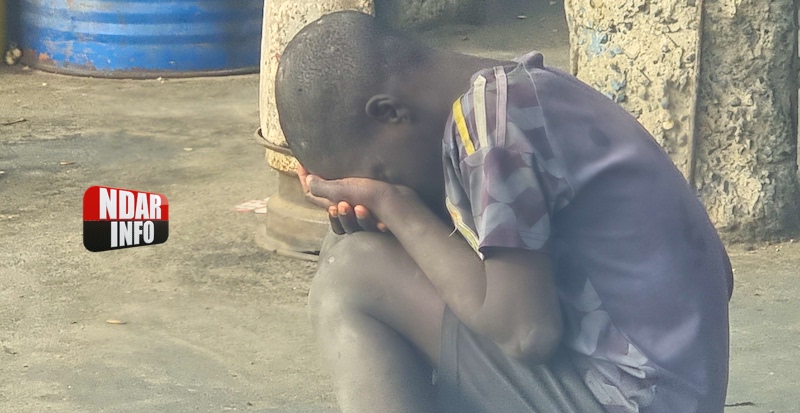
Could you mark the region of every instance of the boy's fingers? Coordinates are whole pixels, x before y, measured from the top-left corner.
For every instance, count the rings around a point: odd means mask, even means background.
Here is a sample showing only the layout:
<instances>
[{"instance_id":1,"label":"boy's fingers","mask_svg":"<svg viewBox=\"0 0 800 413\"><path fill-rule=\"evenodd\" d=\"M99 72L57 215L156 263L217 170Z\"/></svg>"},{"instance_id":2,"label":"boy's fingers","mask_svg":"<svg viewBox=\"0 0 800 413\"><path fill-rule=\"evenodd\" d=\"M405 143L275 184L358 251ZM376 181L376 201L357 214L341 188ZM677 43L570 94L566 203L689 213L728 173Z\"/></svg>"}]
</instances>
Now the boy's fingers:
<instances>
[{"instance_id":1,"label":"boy's fingers","mask_svg":"<svg viewBox=\"0 0 800 413\"><path fill-rule=\"evenodd\" d=\"M298 164L295 169L298 177L304 189L307 189L306 181L306 177L308 174L307 170L300 164Z\"/></svg>"},{"instance_id":2,"label":"boy's fingers","mask_svg":"<svg viewBox=\"0 0 800 413\"><path fill-rule=\"evenodd\" d=\"M382 222L377 222L376 226L379 231L382 232L388 232L388 227Z\"/></svg>"},{"instance_id":3,"label":"boy's fingers","mask_svg":"<svg viewBox=\"0 0 800 413\"><path fill-rule=\"evenodd\" d=\"M328 208L328 213L332 231L338 235L343 235L346 233L339 219L338 214L338 206L332 206Z\"/></svg>"},{"instance_id":4,"label":"boy's fingers","mask_svg":"<svg viewBox=\"0 0 800 413\"><path fill-rule=\"evenodd\" d=\"M358 225L365 231L378 232L377 222L367 208L361 205L354 206L354 211Z\"/></svg>"},{"instance_id":5,"label":"boy's fingers","mask_svg":"<svg viewBox=\"0 0 800 413\"><path fill-rule=\"evenodd\" d=\"M309 186L309 182L313 179L307 170L301 165L299 163L296 169L301 186L306 200L315 205L324 208L326 208L334 204L326 198L317 196L311 193Z\"/></svg>"},{"instance_id":6,"label":"boy's fingers","mask_svg":"<svg viewBox=\"0 0 800 413\"><path fill-rule=\"evenodd\" d=\"M338 212L339 220L343 228L348 234L357 232L361 230L359 226L352 208L349 203L343 201L338 204Z\"/></svg>"},{"instance_id":7,"label":"boy's fingers","mask_svg":"<svg viewBox=\"0 0 800 413\"><path fill-rule=\"evenodd\" d=\"M335 191L336 187L338 186L335 182L323 180L309 174L306 178L306 184L309 189L310 193L317 197L328 199L333 199L337 198Z\"/></svg>"}]
</instances>

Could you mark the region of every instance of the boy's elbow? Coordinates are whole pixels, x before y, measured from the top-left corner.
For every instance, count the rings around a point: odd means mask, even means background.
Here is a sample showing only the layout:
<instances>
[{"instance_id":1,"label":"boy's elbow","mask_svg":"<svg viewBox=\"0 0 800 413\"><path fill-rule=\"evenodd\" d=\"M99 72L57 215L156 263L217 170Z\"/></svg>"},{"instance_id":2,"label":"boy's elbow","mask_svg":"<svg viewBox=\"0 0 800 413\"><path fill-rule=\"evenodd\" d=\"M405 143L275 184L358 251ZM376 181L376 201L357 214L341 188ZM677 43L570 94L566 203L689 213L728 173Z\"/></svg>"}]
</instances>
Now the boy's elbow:
<instances>
[{"instance_id":1,"label":"boy's elbow","mask_svg":"<svg viewBox=\"0 0 800 413\"><path fill-rule=\"evenodd\" d=\"M507 354L512 357L527 364L533 365L544 364L555 354L561 344L562 330L561 326L548 326L537 326L529 330L527 334L520 335L511 346L505 346Z\"/></svg>"}]
</instances>

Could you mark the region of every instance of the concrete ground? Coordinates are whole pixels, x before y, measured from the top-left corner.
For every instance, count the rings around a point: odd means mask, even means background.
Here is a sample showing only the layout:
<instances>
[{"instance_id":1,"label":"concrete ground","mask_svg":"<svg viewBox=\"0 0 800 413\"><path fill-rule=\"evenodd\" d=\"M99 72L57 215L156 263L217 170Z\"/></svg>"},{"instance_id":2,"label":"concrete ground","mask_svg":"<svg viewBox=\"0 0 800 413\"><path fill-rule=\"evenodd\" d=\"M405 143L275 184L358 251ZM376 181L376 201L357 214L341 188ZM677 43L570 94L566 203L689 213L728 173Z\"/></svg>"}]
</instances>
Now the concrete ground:
<instances>
[{"instance_id":1,"label":"concrete ground","mask_svg":"<svg viewBox=\"0 0 800 413\"><path fill-rule=\"evenodd\" d=\"M304 304L315 264L269 255L256 246L253 237L261 216L232 210L240 202L267 197L275 190L276 180L251 136L258 125L258 76L175 80L119 81L58 76L16 68L0 68L0 348L0 412L333 412L330 382L316 352ZM730 248L737 282L731 306L732 354L728 412L800 412L800 383L796 372L800 359L800 315L798 311L800 243ZM87 187L98 184L163 193L170 199L170 240L161 246L92 254L82 247L82 196ZM487 55L517 54L527 49L543 49L549 62L566 67L565 35L558 12L544 3L532 10L520 2L518 9L494 16L496 26L443 28L429 35L438 44ZM527 26L513 16L530 13ZM505 34L515 33L514 42L504 42ZM127 322L122 325L105 323L111 318ZM1 125L20 118L25 122Z\"/></svg>"}]
</instances>

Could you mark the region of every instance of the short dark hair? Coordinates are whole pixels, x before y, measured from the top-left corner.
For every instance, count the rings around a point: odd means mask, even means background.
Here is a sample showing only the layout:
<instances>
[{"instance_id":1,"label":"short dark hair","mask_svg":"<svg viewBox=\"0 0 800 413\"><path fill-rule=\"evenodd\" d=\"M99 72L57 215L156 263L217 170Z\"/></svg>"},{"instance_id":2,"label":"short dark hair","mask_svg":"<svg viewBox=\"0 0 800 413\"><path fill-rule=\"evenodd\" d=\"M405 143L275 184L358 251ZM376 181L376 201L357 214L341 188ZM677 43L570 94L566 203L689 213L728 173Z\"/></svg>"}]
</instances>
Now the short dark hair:
<instances>
[{"instance_id":1,"label":"short dark hair","mask_svg":"<svg viewBox=\"0 0 800 413\"><path fill-rule=\"evenodd\" d=\"M366 104L392 76L401 75L415 65L424 64L428 49L417 40L383 25L371 15L353 11L344 11L329 14L306 26L290 41L281 57L276 78L275 93L281 128L294 155L304 165L312 167L341 152L357 147L369 130L370 120L365 113Z\"/></svg>"}]
</instances>

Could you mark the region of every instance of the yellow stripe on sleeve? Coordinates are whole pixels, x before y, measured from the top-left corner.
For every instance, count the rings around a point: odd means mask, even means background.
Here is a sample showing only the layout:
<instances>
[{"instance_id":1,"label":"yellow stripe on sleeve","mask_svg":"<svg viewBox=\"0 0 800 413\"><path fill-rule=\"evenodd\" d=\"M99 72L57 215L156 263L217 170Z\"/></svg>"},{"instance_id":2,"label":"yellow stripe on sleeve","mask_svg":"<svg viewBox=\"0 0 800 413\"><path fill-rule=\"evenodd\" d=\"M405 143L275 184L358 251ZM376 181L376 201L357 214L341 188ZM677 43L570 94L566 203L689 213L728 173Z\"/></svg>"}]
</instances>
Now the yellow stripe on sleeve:
<instances>
[{"instance_id":1,"label":"yellow stripe on sleeve","mask_svg":"<svg viewBox=\"0 0 800 413\"><path fill-rule=\"evenodd\" d=\"M451 203L450 198L445 198L446 206L456 229L461 233L463 237L476 253L481 254L479 251L479 239L476 233L465 223L461 214L457 207Z\"/></svg>"},{"instance_id":2,"label":"yellow stripe on sleeve","mask_svg":"<svg viewBox=\"0 0 800 413\"><path fill-rule=\"evenodd\" d=\"M463 145L466 151L467 155L469 155L475 152L475 149L469 134L462 108L460 97L455 102L453 106L453 118L456 124Z\"/></svg>"}]
</instances>

